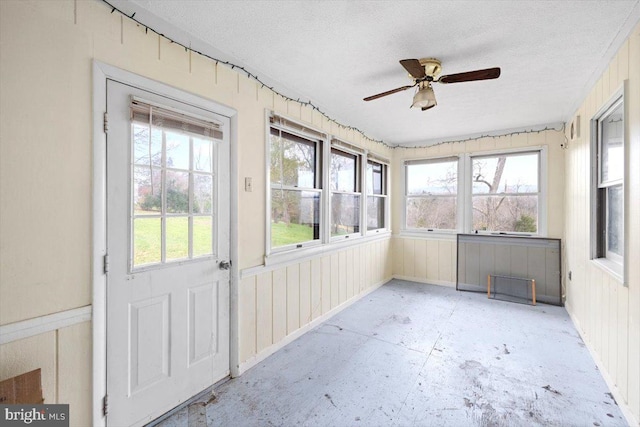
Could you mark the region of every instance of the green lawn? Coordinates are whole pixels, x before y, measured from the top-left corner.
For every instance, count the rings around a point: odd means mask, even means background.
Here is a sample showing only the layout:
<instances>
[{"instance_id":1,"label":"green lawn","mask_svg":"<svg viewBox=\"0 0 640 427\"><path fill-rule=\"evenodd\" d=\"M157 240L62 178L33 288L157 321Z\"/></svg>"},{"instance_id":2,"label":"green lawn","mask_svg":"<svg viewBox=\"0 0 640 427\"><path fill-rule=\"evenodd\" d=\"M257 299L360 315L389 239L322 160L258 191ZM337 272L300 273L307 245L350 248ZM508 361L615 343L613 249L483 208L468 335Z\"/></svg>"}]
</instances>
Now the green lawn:
<instances>
[{"instance_id":1,"label":"green lawn","mask_svg":"<svg viewBox=\"0 0 640 427\"><path fill-rule=\"evenodd\" d=\"M137 266L150 263L161 262L161 223L159 218L137 218L134 222L134 265ZM188 217L167 217L166 222L166 260L188 258ZM195 257L212 253L212 231L210 217L193 217L193 256Z\"/></svg>"},{"instance_id":2,"label":"green lawn","mask_svg":"<svg viewBox=\"0 0 640 427\"><path fill-rule=\"evenodd\" d=\"M313 240L313 227L305 225L294 224L292 223L288 225L283 222L275 223L271 222L271 239L272 247L276 247L298 243Z\"/></svg>"}]
</instances>

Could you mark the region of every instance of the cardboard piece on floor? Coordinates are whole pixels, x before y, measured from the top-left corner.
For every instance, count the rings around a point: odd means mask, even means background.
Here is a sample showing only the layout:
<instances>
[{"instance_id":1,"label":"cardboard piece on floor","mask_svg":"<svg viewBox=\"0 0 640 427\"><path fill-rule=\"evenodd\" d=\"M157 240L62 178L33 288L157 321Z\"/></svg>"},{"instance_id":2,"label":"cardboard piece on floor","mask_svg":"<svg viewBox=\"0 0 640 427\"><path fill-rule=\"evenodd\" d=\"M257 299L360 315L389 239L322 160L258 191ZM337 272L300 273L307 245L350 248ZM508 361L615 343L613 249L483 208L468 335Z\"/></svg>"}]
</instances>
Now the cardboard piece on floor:
<instances>
[{"instance_id":1,"label":"cardboard piece on floor","mask_svg":"<svg viewBox=\"0 0 640 427\"><path fill-rule=\"evenodd\" d=\"M42 393L41 378L41 368L35 370L0 382L0 404L42 404L44 401Z\"/></svg>"}]
</instances>

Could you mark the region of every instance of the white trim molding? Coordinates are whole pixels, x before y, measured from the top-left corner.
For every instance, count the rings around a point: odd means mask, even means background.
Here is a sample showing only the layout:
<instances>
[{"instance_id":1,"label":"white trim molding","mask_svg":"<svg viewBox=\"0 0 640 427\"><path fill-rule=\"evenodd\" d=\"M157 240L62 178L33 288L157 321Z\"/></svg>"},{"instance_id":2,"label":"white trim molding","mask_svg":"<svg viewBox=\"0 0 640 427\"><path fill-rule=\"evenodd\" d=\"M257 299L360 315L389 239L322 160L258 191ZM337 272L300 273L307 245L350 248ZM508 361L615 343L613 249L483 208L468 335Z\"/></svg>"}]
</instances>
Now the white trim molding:
<instances>
[{"instance_id":1,"label":"white trim molding","mask_svg":"<svg viewBox=\"0 0 640 427\"><path fill-rule=\"evenodd\" d=\"M68 310L21 321L0 326L0 345L3 345L15 341L53 331L92 320L92 305L82 307Z\"/></svg>"}]
</instances>

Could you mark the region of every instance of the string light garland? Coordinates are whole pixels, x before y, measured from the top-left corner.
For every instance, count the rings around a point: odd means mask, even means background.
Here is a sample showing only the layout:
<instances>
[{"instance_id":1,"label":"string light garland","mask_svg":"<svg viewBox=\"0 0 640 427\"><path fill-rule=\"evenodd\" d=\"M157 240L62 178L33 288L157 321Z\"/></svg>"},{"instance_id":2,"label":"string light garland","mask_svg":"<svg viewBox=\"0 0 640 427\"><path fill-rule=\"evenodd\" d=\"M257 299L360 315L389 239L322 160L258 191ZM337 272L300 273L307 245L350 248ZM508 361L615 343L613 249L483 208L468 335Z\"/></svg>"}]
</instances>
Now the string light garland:
<instances>
[{"instance_id":1,"label":"string light garland","mask_svg":"<svg viewBox=\"0 0 640 427\"><path fill-rule=\"evenodd\" d=\"M243 72L247 77L252 79L261 85L261 89L265 87L275 94L281 97L287 101L292 101L311 108L319 113L326 118L329 122L349 131L353 131L360 134L365 138L369 140L383 145L388 148L394 148L381 140L377 140L370 137L361 130L355 127L343 125L323 111L309 100L305 101L287 96L276 90L273 86L269 86L256 75L242 66L233 63L229 61L222 60L205 53L193 49L162 34L136 19L135 18L136 13L128 15L116 7L111 4L106 0L101 0L111 8L111 13L117 12L131 20L140 26L145 28L145 34L151 31L157 35L166 39L172 44L176 44L184 48L186 52L190 51L207 58L213 61L217 64L222 64L229 67L233 70L237 69Z\"/></svg>"},{"instance_id":2,"label":"string light garland","mask_svg":"<svg viewBox=\"0 0 640 427\"><path fill-rule=\"evenodd\" d=\"M445 144L462 143L487 138L500 138L500 137L543 132L551 130L555 131L564 132L565 128L564 123L560 129L545 127L544 129L515 131L510 133L490 135L490 134L472 137L460 140L449 140L443 141L433 144L418 146L391 145L381 140L371 138L358 128L344 125L333 118L323 111L309 100L305 101L299 98L295 99L286 95L274 89L274 86L269 86L256 75L242 66L212 56L192 48L174 40L148 26L135 18L136 12L129 15L119 9L111 4L106 0L101 1L111 8L111 14L117 12L136 23L138 25L145 28L145 34L151 31L157 35L166 39L172 44L176 44L184 48L186 52L191 52L202 56L214 61L216 65L221 64L231 68L233 70L237 69L244 73L247 77L255 81L261 85L261 89L265 87L275 94L287 101L291 101L311 108L316 111L324 117L330 122L341 128L358 133L370 141L383 145L388 148L393 149L397 148L410 149L428 148ZM567 139L565 135L565 143L562 148L567 148Z\"/></svg>"},{"instance_id":3,"label":"string light garland","mask_svg":"<svg viewBox=\"0 0 640 427\"><path fill-rule=\"evenodd\" d=\"M459 139L447 140L432 144L419 146L396 145L392 148L414 149L436 147L445 144L463 143L487 138L496 139L508 136L514 136L524 134L540 133L547 131L565 132L565 126L564 122L560 128L550 127L546 126L541 129L532 129L492 134L486 134L478 136L475 136L464 139ZM565 134L565 143L563 147L565 149L568 140Z\"/></svg>"}]
</instances>

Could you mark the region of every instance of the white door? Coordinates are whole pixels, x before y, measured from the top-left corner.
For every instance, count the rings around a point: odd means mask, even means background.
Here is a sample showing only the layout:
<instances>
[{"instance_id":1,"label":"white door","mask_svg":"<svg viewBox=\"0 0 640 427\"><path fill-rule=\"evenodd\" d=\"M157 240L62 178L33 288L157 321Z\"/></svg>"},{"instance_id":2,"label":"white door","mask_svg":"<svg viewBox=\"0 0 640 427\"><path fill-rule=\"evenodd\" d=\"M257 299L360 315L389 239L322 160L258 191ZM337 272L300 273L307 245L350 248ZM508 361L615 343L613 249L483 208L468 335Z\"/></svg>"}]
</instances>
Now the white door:
<instances>
[{"instance_id":1,"label":"white door","mask_svg":"<svg viewBox=\"0 0 640 427\"><path fill-rule=\"evenodd\" d=\"M107 278L107 387L108 404L107 425L112 426L141 425L161 415L229 374L229 119L208 111L207 101L184 103L109 80L107 86L108 131L107 136L107 234L108 267Z\"/></svg>"}]
</instances>

